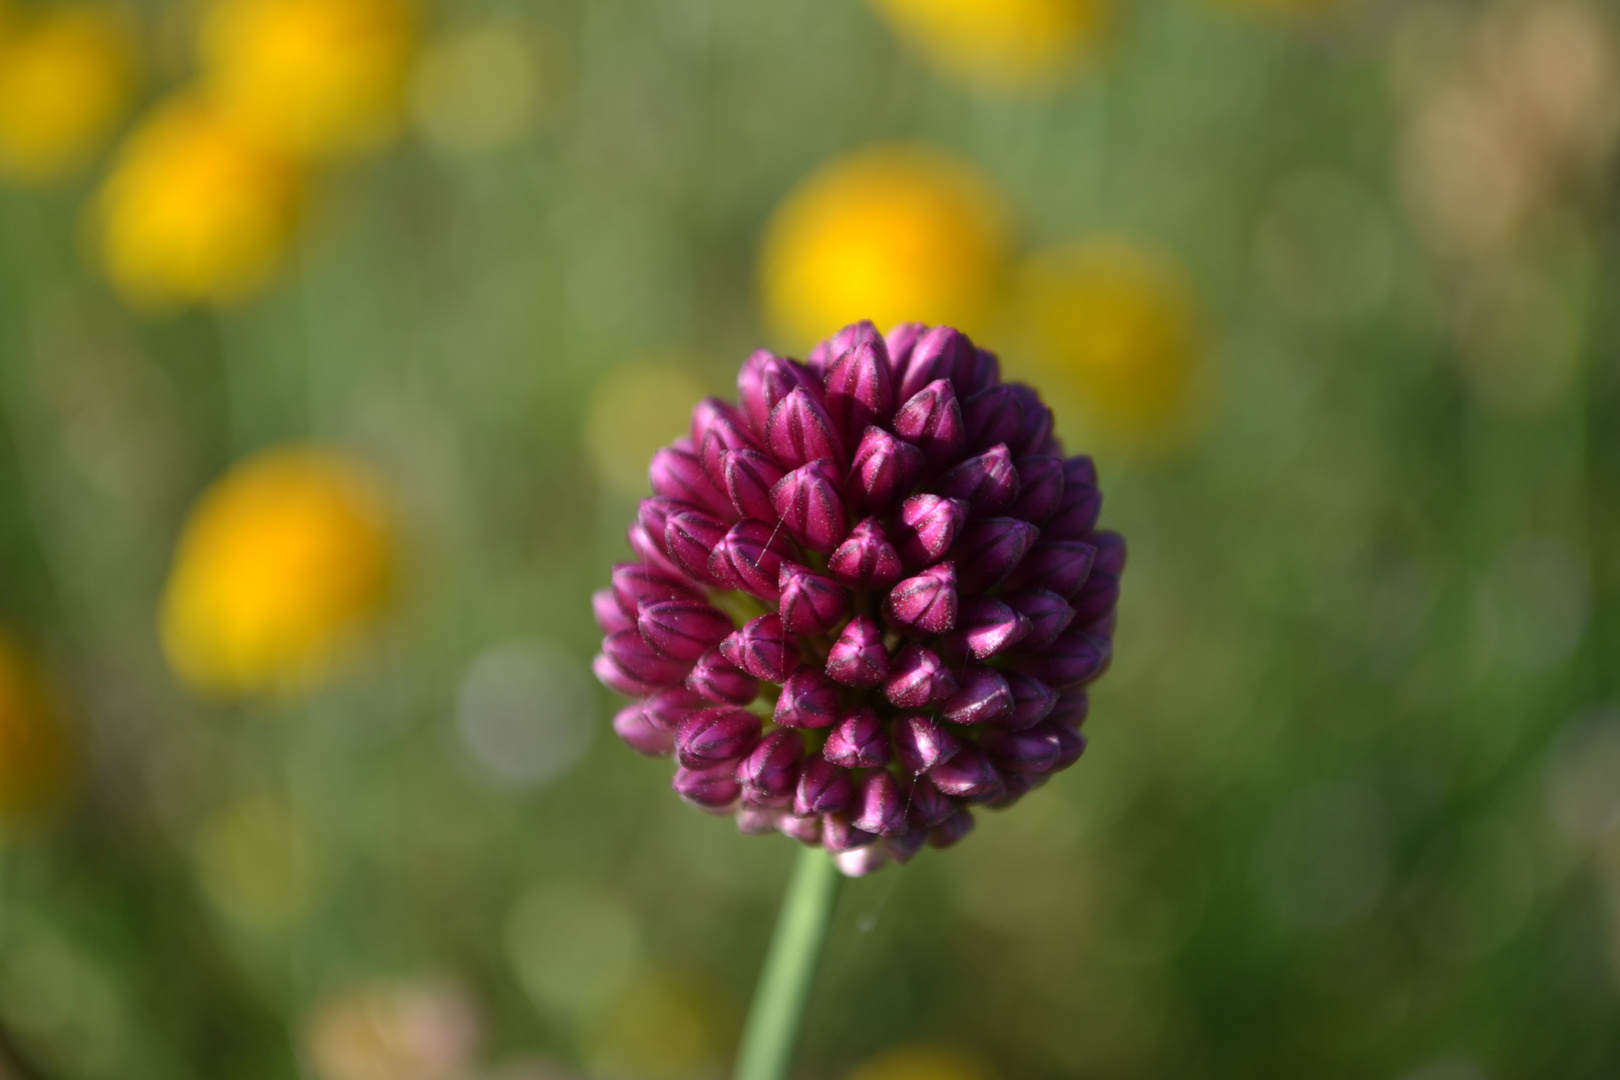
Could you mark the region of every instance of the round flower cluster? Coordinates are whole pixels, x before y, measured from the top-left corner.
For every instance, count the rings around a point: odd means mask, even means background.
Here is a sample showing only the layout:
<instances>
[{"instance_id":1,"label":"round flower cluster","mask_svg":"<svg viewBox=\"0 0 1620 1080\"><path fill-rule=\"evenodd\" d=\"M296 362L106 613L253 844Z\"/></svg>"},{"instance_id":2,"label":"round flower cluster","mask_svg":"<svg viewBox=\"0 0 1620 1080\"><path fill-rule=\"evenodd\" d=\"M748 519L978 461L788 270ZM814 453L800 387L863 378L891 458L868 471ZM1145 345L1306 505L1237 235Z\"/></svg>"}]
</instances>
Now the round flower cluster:
<instances>
[{"instance_id":1,"label":"round flower cluster","mask_svg":"<svg viewBox=\"0 0 1620 1080\"><path fill-rule=\"evenodd\" d=\"M653 497L643 501L628 538L640 560L619 564L593 604L606 638L594 669L606 686L637 699L613 720L617 733L636 750L679 760L672 786L690 803L735 816L744 832L780 832L835 853L845 873L858 874L959 839L973 826L970 805L1007 806L1082 754L1087 685L1108 666L1125 546L1120 535L1096 529L1101 500L1091 459L1063 456L1050 411L1027 385L1001 382L997 358L951 327L902 324L885 338L867 321L846 327L801 363L758 350L740 368L738 405L708 397L694 408L691 434L656 453L649 468Z\"/></svg>"}]
</instances>

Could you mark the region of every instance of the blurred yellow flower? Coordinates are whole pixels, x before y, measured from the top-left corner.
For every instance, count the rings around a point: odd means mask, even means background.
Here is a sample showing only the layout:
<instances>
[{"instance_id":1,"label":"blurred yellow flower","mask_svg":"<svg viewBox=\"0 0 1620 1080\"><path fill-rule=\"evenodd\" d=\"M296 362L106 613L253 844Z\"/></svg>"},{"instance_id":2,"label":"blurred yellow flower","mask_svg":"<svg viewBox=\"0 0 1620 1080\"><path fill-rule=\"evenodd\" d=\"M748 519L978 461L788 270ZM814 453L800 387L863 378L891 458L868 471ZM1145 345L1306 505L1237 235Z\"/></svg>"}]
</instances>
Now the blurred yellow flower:
<instances>
[{"instance_id":1,"label":"blurred yellow flower","mask_svg":"<svg viewBox=\"0 0 1620 1080\"><path fill-rule=\"evenodd\" d=\"M995 1080L996 1074L990 1064L977 1054L954 1048L930 1046L913 1046L890 1051L865 1061L850 1074L848 1080Z\"/></svg>"},{"instance_id":2,"label":"blurred yellow flower","mask_svg":"<svg viewBox=\"0 0 1620 1080\"><path fill-rule=\"evenodd\" d=\"M58 805L72 783L74 750L60 714L37 668L19 645L0 631L0 826L26 825Z\"/></svg>"},{"instance_id":3,"label":"blurred yellow flower","mask_svg":"<svg viewBox=\"0 0 1620 1080\"><path fill-rule=\"evenodd\" d=\"M1072 401L1099 428L1124 437L1162 437L1182 420L1203 350L1194 296L1180 269L1164 257L1121 239L1103 239L1041 251L1029 259L1018 278L1019 311L1030 340L1032 362L1041 368L1042 388Z\"/></svg>"},{"instance_id":4,"label":"blurred yellow flower","mask_svg":"<svg viewBox=\"0 0 1620 1080\"><path fill-rule=\"evenodd\" d=\"M81 165L106 137L128 101L133 87L134 60L124 26L106 8L81 7L46 8L33 16L0 14L0 176L23 183L43 183Z\"/></svg>"},{"instance_id":5,"label":"blurred yellow flower","mask_svg":"<svg viewBox=\"0 0 1620 1080\"><path fill-rule=\"evenodd\" d=\"M1109 14L1108 0L872 0L898 34L946 72L981 86L996 89L1016 89L1048 84L1073 67L1077 59L1096 44L1106 28Z\"/></svg>"},{"instance_id":6,"label":"blurred yellow flower","mask_svg":"<svg viewBox=\"0 0 1620 1080\"><path fill-rule=\"evenodd\" d=\"M162 600L160 626L163 647L173 669L190 688L203 695L223 696L302 687L322 675L341 648L386 599L392 582L393 540L388 515L376 483L359 465L334 453L301 445L266 450L237 465L200 497L182 533Z\"/></svg>"},{"instance_id":7,"label":"blurred yellow flower","mask_svg":"<svg viewBox=\"0 0 1620 1080\"><path fill-rule=\"evenodd\" d=\"M201 301L226 302L244 297L268 278L286 252L300 212L303 177L291 163L225 121L200 100L185 95L159 106L129 138L97 198L96 211L101 257L106 271L123 298L136 306L157 307Z\"/></svg>"},{"instance_id":8,"label":"blurred yellow flower","mask_svg":"<svg viewBox=\"0 0 1620 1080\"><path fill-rule=\"evenodd\" d=\"M762 294L769 318L795 345L807 345L851 322L871 318L881 329L906 320L954 324L971 333L981 329L996 299L1008 248L1008 218L995 188L972 167L948 155L920 147L884 146L855 153L825 166L785 199L768 225L761 263Z\"/></svg>"},{"instance_id":9,"label":"blurred yellow flower","mask_svg":"<svg viewBox=\"0 0 1620 1080\"><path fill-rule=\"evenodd\" d=\"M220 108L278 148L297 155L328 157L368 149L391 137L400 123L415 38L415 11L403 0L217 0L205 19L199 43L204 84Z\"/></svg>"}]
</instances>

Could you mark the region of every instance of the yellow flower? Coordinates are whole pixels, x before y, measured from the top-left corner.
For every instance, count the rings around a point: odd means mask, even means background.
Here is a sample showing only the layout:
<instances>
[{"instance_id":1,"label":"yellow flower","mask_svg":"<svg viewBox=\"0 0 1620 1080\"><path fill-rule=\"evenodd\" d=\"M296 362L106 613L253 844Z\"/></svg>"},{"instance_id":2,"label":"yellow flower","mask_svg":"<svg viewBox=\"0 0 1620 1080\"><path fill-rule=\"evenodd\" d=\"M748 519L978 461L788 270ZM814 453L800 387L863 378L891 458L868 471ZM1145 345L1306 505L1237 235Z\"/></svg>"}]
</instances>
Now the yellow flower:
<instances>
[{"instance_id":1,"label":"yellow flower","mask_svg":"<svg viewBox=\"0 0 1620 1080\"><path fill-rule=\"evenodd\" d=\"M200 497L181 536L162 601L159 631L170 665L188 686L203 695L225 696L305 686L324 672L342 647L387 598L392 580L392 530L377 485L360 466L338 455L310 447L294 446L266 450L237 465Z\"/></svg>"},{"instance_id":2,"label":"yellow flower","mask_svg":"<svg viewBox=\"0 0 1620 1080\"><path fill-rule=\"evenodd\" d=\"M1166 258L1120 239L1104 239L1037 252L1023 269L1018 284L1021 323L1030 337L1031 359L1040 369L1041 386L1057 397L1067 397L1097 426L1119 436L1160 438L1184 418L1189 395L1203 350L1193 293L1178 267Z\"/></svg>"},{"instance_id":3,"label":"yellow flower","mask_svg":"<svg viewBox=\"0 0 1620 1080\"><path fill-rule=\"evenodd\" d=\"M761 263L762 296L770 319L796 345L806 345L853 321L868 318L884 328L907 319L956 325L970 332L981 328L995 300L1006 257L1008 227L1006 214L995 188L973 168L942 153L917 147L885 146L863 151L833 162L808 179L781 204L768 226Z\"/></svg>"},{"instance_id":4,"label":"yellow flower","mask_svg":"<svg viewBox=\"0 0 1620 1080\"><path fill-rule=\"evenodd\" d=\"M113 170L100 191L96 206L101 258L108 275L126 300L138 306L158 307L193 302L238 300L264 283L284 256L297 221L302 197L302 177L292 164L227 122L198 98L183 95L159 107L127 141Z\"/></svg>"},{"instance_id":5,"label":"yellow flower","mask_svg":"<svg viewBox=\"0 0 1620 1080\"><path fill-rule=\"evenodd\" d=\"M849 1080L995 1080L996 1075L991 1066L976 1054L952 1048L928 1046L913 1046L887 1052L864 1062L850 1075Z\"/></svg>"},{"instance_id":6,"label":"yellow flower","mask_svg":"<svg viewBox=\"0 0 1620 1080\"><path fill-rule=\"evenodd\" d=\"M1017 89L1049 84L1074 66L1077 59L1097 43L1106 28L1109 12L1107 0L872 0L897 33L944 71L980 86L995 89Z\"/></svg>"},{"instance_id":7,"label":"yellow flower","mask_svg":"<svg viewBox=\"0 0 1620 1080\"><path fill-rule=\"evenodd\" d=\"M200 48L205 87L221 108L277 147L300 156L329 157L368 149L386 140L398 128L414 45L415 14L404 0L219 0L209 12L202 29Z\"/></svg>"},{"instance_id":8,"label":"yellow flower","mask_svg":"<svg viewBox=\"0 0 1620 1080\"><path fill-rule=\"evenodd\" d=\"M74 758L71 742L57 707L33 663L17 644L0 632L0 824L11 826L27 823L43 815L59 803L71 784Z\"/></svg>"},{"instance_id":9,"label":"yellow flower","mask_svg":"<svg viewBox=\"0 0 1620 1080\"><path fill-rule=\"evenodd\" d=\"M27 184L47 182L83 163L104 139L126 104L133 86L133 58L123 27L109 11L98 8L48 8L36 16L9 22L0 14L0 175Z\"/></svg>"}]
</instances>

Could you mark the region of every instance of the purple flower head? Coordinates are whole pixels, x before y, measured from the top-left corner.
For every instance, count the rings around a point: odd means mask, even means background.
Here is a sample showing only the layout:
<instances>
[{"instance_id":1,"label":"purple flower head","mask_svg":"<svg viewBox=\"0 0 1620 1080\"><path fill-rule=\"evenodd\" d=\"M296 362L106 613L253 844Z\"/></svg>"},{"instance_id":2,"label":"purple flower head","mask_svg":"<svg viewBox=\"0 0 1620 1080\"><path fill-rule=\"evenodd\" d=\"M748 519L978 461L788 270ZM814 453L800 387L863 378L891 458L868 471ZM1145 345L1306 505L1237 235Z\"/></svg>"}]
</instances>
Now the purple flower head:
<instances>
[{"instance_id":1,"label":"purple flower head","mask_svg":"<svg viewBox=\"0 0 1620 1080\"><path fill-rule=\"evenodd\" d=\"M816 347L806 364L758 350L739 371L737 403L707 397L693 408L690 433L657 453L648 467L651 491L627 532L635 560L614 566L610 586L594 593L591 607L605 638L593 668L605 685L635 700L615 714L613 728L637 753L677 758L673 789L694 806L734 816L744 833L778 833L834 853L845 873L864 873L961 840L974 827L970 806L1006 807L1082 756L1088 687L1110 664L1126 545L1118 534L1097 529L1103 499L1091 458L1064 454L1050 411L1031 387L1002 381L999 360L955 329L905 323L886 334L857 322Z\"/></svg>"}]
</instances>

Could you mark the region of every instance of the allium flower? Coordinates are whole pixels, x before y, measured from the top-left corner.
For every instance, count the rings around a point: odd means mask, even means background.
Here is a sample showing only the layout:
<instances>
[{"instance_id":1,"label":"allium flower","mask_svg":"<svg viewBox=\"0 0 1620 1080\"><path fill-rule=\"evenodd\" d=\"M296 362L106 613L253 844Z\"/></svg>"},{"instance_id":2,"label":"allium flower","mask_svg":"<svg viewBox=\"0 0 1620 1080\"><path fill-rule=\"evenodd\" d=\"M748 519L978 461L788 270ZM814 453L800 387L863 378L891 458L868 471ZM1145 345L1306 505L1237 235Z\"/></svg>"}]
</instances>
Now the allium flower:
<instances>
[{"instance_id":1,"label":"allium flower","mask_svg":"<svg viewBox=\"0 0 1620 1080\"><path fill-rule=\"evenodd\" d=\"M1009 231L1006 212L994 185L965 162L936 151L912 146L878 146L838 159L814 174L784 200L770 222L759 267L763 299L772 320L789 339L807 344L836 327L866 316L883 326L913 317L976 328L989 316L1004 273Z\"/></svg>"},{"instance_id":2,"label":"allium flower","mask_svg":"<svg viewBox=\"0 0 1620 1080\"><path fill-rule=\"evenodd\" d=\"M302 686L318 676L357 629L386 599L392 580L393 544L389 518L376 482L361 466L333 453L293 445L264 451L236 466L201 497L182 533L163 598L160 622L163 647L172 668L191 689L209 696L230 696Z\"/></svg>"},{"instance_id":3,"label":"allium flower","mask_svg":"<svg viewBox=\"0 0 1620 1080\"><path fill-rule=\"evenodd\" d=\"M1015 90L1048 85L1074 66L1077 58L1096 45L1106 27L1111 9L1108 0L872 0L901 36L943 71L976 85L994 90Z\"/></svg>"},{"instance_id":4,"label":"allium flower","mask_svg":"<svg viewBox=\"0 0 1620 1080\"><path fill-rule=\"evenodd\" d=\"M109 8L85 6L48 7L33 15L0 10L0 176L30 184L45 183L83 163L100 144L125 107L133 87L133 52L124 26Z\"/></svg>"},{"instance_id":5,"label":"allium flower","mask_svg":"<svg viewBox=\"0 0 1620 1080\"><path fill-rule=\"evenodd\" d=\"M653 455L649 497L628 532L637 560L619 564L593 603L606 638L594 668L604 684L636 700L614 718L617 733L640 752L677 758L673 787L687 802L735 817L744 832L778 831L836 853L845 873L857 874L960 839L973 825L971 806L1005 807L1081 756L1087 685L1109 664L1124 541L1096 527L1101 500L1091 459L1064 456L1049 410L1027 385L1001 382L997 358L951 327L901 324L884 339L868 321L847 327L799 363L759 350L740 369L736 404L709 397L694 408L691 434Z\"/></svg>"}]
</instances>

